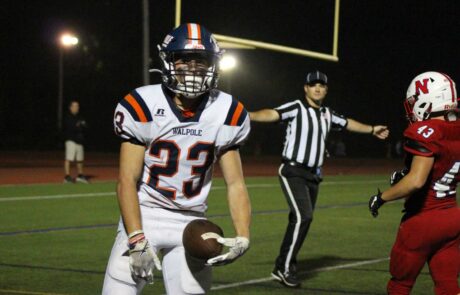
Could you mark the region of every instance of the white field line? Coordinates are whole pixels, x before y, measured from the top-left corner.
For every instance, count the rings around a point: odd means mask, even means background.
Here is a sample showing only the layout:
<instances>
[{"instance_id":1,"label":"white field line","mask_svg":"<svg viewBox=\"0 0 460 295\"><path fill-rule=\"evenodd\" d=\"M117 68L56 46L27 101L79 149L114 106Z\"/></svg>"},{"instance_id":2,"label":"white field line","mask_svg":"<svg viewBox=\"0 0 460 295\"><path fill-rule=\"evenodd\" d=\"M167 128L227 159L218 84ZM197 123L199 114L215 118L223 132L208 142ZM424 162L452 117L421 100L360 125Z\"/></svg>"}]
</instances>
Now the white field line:
<instances>
[{"instance_id":1,"label":"white field line","mask_svg":"<svg viewBox=\"0 0 460 295\"><path fill-rule=\"evenodd\" d=\"M366 265L373 264L389 260L391 258L387 257L385 258L375 259L371 260L367 260L359 262L344 264L333 266L319 268L303 272L299 272L299 274L304 274L320 272L324 272L331 271L339 269L349 268ZM269 281L276 280L272 277L266 277L264 278L256 279L245 281L228 284L220 285L215 286L210 289L212 290L218 290L238 287L246 285L250 285Z\"/></svg>"},{"instance_id":2,"label":"white field line","mask_svg":"<svg viewBox=\"0 0 460 295\"><path fill-rule=\"evenodd\" d=\"M37 292L30 291L14 290L4 289L0 289L0 293L9 294L20 294L37 295L66 295L64 294L53 293Z\"/></svg>"},{"instance_id":3,"label":"white field line","mask_svg":"<svg viewBox=\"0 0 460 295\"><path fill-rule=\"evenodd\" d=\"M0 202L18 201L37 200L58 199L79 198L94 197L115 196L115 192L104 192L102 193L92 193L72 194L50 195L39 195L35 196L17 197L8 197L0 198Z\"/></svg>"},{"instance_id":4,"label":"white field line","mask_svg":"<svg viewBox=\"0 0 460 295\"><path fill-rule=\"evenodd\" d=\"M0 189L2 188L21 187L41 186L54 185L64 184L61 182L50 182L48 183L36 183L16 184L0 184ZM91 184L99 184L115 182L117 180L113 179L115 180L99 180L91 181ZM77 185L86 185L84 184L74 184ZM69 185L70 187L70 184L66 184Z\"/></svg>"},{"instance_id":5,"label":"white field line","mask_svg":"<svg viewBox=\"0 0 460 295\"><path fill-rule=\"evenodd\" d=\"M78 198L97 197L101 197L114 196L117 194L114 192L103 192L99 193L92 193L70 194L48 195L41 195L18 197L4 197L0 198L0 202L23 201L38 200L59 199ZM385 182L382 180L362 181L331 181L322 183L321 185L341 185L367 183L372 184ZM260 188L268 188L279 187L279 184L253 184L251 185L247 185L247 189ZM215 186L210 189L213 190L222 190L227 188L224 186Z\"/></svg>"}]
</instances>

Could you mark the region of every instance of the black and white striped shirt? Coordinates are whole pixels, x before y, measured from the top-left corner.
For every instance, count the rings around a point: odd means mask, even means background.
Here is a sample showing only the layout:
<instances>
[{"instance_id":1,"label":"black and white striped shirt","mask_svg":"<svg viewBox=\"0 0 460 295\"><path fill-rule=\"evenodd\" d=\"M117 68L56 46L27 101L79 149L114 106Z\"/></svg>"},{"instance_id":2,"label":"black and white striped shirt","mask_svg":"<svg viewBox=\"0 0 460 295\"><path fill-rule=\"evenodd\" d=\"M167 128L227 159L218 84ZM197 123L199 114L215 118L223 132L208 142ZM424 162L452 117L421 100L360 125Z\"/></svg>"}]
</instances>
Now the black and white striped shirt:
<instances>
[{"instance_id":1,"label":"black and white striped shirt","mask_svg":"<svg viewBox=\"0 0 460 295\"><path fill-rule=\"evenodd\" d=\"M287 123L286 137L282 154L283 160L292 161L299 163L312 168L322 167L326 146L326 141L328 133L332 130L341 130L345 128L348 122L345 117L336 113L327 107L316 108L310 107L306 101L295 100L295 101L284 104L274 109L280 114L280 120Z\"/></svg>"}]
</instances>

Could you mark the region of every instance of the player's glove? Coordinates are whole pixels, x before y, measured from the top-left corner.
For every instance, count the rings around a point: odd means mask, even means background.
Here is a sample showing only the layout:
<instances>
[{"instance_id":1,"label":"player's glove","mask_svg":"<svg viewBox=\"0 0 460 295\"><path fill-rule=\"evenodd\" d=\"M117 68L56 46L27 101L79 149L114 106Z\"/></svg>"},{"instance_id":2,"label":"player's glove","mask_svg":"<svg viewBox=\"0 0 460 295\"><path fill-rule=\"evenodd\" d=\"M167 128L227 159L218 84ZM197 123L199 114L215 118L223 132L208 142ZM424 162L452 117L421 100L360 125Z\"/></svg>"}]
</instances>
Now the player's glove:
<instances>
[{"instance_id":1,"label":"player's glove","mask_svg":"<svg viewBox=\"0 0 460 295\"><path fill-rule=\"evenodd\" d=\"M229 251L227 253L211 258L207 260L207 264L213 266L220 266L225 265L231 263L244 254L249 248L249 239L242 237L238 236L234 238L228 238L218 237L217 241L225 246L229 247Z\"/></svg>"},{"instance_id":2,"label":"player's glove","mask_svg":"<svg viewBox=\"0 0 460 295\"><path fill-rule=\"evenodd\" d=\"M161 270L161 265L160 261L158 257L152 249L148 242L145 238L143 231L139 230L134 232L129 235L129 264L133 280L137 282L141 280L146 280L149 284L153 284L153 271L155 267L159 270Z\"/></svg>"},{"instance_id":3,"label":"player's glove","mask_svg":"<svg viewBox=\"0 0 460 295\"><path fill-rule=\"evenodd\" d=\"M378 193L370 198L369 203L369 209L371 213L374 218L378 216L378 210L385 202L381 197L382 194L378 188Z\"/></svg>"},{"instance_id":4,"label":"player's glove","mask_svg":"<svg viewBox=\"0 0 460 295\"><path fill-rule=\"evenodd\" d=\"M409 169L405 168L403 169L394 171L391 175L390 178L390 185L392 186L399 182L401 179L409 173Z\"/></svg>"}]
</instances>

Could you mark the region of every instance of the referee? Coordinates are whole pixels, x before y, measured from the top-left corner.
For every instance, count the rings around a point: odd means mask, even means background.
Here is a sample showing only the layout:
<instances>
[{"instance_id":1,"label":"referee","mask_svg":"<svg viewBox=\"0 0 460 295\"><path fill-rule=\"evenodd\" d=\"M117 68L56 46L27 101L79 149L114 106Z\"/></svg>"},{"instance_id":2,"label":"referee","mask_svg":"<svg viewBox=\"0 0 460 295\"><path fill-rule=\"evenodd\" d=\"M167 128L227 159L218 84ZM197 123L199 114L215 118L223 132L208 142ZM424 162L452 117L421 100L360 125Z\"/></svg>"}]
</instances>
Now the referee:
<instances>
[{"instance_id":1,"label":"referee","mask_svg":"<svg viewBox=\"0 0 460 295\"><path fill-rule=\"evenodd\" d=\"M300 286L300 282L296 275L296 257L307 235L312 220L319 189L319 184L322 180L321 169L326 149L326 140L330 130L345 130L372 135L384 140L390 134L386 126L378 125L367 125L338 114L328 107L324 106L323 102L328 90L328 80L325 74L318 71L307 73L306 82L304 86L305 100L296 100L282 105L273 109L264 109L254 112L250 112L250 119L254 122L287 122L286 137L282 154L282 163L278 172L282 189L290 208L289 219L287 227L273 271L272 276L286 286L294 288Z\"/></svg>"}]
</instances>

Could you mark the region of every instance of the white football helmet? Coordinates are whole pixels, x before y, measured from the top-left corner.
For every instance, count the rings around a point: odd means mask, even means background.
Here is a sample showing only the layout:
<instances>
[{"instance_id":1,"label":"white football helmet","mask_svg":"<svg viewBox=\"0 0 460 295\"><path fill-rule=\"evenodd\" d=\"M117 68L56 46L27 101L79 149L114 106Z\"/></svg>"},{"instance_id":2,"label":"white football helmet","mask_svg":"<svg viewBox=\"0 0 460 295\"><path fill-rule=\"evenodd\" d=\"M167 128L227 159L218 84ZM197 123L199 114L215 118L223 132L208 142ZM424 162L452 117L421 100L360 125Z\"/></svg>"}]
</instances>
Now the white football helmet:
<instances>
[{"instance_id":1,"label":"white football helmet","mask_svg":"<svg viewBox=\"0 0 460 295\"><path fill-rule=\"evenodd\" d=\"M456 111L457 107L457 95L455 83L448 75L438 72L431 71L420 74L413 79L409 86L404 104L408 120L412 123L413 122L426 120L432 117L443 115L450 112Z\"/></svg>"}]
</instances>

